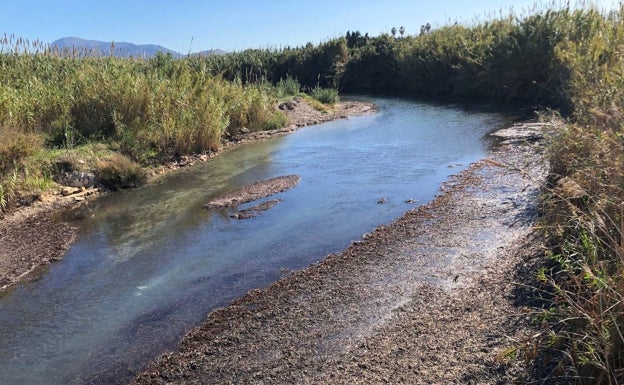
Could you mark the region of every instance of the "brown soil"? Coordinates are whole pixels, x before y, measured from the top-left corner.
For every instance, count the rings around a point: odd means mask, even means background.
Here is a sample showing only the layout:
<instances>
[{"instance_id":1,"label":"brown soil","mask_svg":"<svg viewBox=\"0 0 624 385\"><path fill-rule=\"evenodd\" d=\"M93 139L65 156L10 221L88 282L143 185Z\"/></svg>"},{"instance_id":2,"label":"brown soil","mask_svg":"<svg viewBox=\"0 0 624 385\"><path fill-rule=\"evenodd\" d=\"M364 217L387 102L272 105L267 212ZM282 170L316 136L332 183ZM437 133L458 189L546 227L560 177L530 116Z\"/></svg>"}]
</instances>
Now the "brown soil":
<instances>
[{"instance_id":1,"label":"brown soil","mask_svg":"<svg viewBox=\"0 0 624 385\"><path fill-rule=\"evenodd\" d=\"M31 272L39 267L61 259L78 232L78 224L73 220L80 216L82 206L88 205L89 201L101 193L99 189L84 190L65 187L62 192L44 196L38 201L29 206L22 207L0 217L0 293L13 284L28 277ZM322 113L315 110L303 101L297 101L294 110L287 112L290 121L289 126L280 130L247 133L236 137L224 144L222 150L228 150L241 143L256 140L261 140L290 133L298 127L324 121L375 112L372 103L349 102L337 103L332 113ZM203 154L201 155L184 157L152 171L153 176L193 164L207 161L217 154Z\"/></svg>"},{"instance_id":2,"label":"brown soil","mask_svg":"<svg viewBox=\"0 0 624 385\"><path fill-rule=\"evenodd\" d=\"M75 189L70 196L56 195L42 197L42 200L31 206L23 207L7 215L0 219L0 292L6 289L14 283L27 277L29 273L38 267L61 259L77 233L75 221L81 214L81 208L88 203L88 197L99 193L99 189Z\"/></svg>"},{"instance_id":3,"label":"brown soil","mask_svg":"<svg viewBox=\"0 0 624 385\"><path fill-rule=\"evenodd\" d=\"M263 290L254 290L226 307L212 311L204 324L187 333L176 352L166 353L134 380L133 384L375 384L383 383L400 384L499 384L530 379L533 371L521 362L504 359L510 348L529 341L534 332L525 307L534 293L526 285L530 280L532 264L539 253L540 241L533 231L538 196L547 168L539 141L516 138L508 132L504 141L488 158L473 165L446 183L434 201L408 213L390 225L378 228L342 252L326 257L323 261L288 276Z\"/></svg>"},{"instance_id":4,"label":"brown soil","mask_svg":"<svg viewBox=\"0 0 624 385\"><path fill-rule=\"evenodd\" d=\"M332 110L326 111L320 111L315 109L309 104L302 99L296 98L293 102L288 102L287 106L281 105L280 110L289 118L290 124L299 127L317 124L333 120L347 118L350 116L369 114L375 112L375 106L369 103L355 102L340 102L336 104Z\"/></svg>"}]
</instances>

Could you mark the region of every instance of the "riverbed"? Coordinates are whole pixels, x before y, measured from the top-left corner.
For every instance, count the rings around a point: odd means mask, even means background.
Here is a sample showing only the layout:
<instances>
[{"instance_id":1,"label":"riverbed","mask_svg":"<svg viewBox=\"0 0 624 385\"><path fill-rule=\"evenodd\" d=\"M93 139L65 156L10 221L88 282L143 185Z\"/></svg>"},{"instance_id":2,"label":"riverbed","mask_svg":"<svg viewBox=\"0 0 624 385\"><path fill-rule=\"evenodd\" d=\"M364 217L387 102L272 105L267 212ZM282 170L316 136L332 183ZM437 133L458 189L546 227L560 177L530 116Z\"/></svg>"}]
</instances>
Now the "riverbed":
<instances>
[{"instance_id":1,"label":"riverbed","mask_svg":"<svg viewBox=\"0 0 624 385\"><path fill-rule=\"evenodd\" d=\"M62 261L40 272L35 280L19 285L0 298L0 383L38 384L45 378L46 383L123 383L136 374L144 365L166 349L173 349L184 332L201 322L212 309L227 304L254 288L259 288L342 249L379 225L390 222L406 211L433 199L443 181L485 155L489 143L483 138L488 132L508 125L513 116L480 106L438 105L398 99L374 99L380 113L308 127L285 137L245 145L205 163L173 173L148 186L104 197L85 207L80 224L81 232ZM279 195L281 202L258 217L247 220L231 219L232 208L210 213L200 207L212 197L261 180L295 173L302 178L298 186Z\"/></svg>"}]
</instances>

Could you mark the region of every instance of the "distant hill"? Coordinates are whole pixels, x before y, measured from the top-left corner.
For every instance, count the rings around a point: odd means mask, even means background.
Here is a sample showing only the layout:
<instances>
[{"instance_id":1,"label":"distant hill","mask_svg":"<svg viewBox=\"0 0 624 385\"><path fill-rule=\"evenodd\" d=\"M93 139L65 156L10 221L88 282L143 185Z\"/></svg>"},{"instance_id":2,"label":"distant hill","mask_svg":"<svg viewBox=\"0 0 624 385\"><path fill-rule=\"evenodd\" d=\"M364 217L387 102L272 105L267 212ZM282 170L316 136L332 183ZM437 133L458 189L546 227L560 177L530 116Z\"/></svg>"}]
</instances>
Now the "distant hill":
<instances>
[{"instance_id":1,"label":"distant hill","mask_svg":"<svg viewBox=\"0 0 624 385\"><path fill-rule=\"evenodd\" d=\"M149 45L137 45L132 43L122 42L108 42L92 40L88 40L74 37L66 37L57 40L50 44L51 48L57 47L60 50L71 50L76 49L85 53L91 56L107 56L111 54L111 49L113 49L113 55L117 57L141 57L150 58L155 56L159 52L170 54L176 58L187 56L159 45L147 44ZM226 53L225 51L219 50L209 50L193 54L191 55L196 55L207 56Z\"/></svg>"},{"instance_id":2,"label":"distant hill","mask_svg":"<svg viewBox=\"0 0 624 385\"><path fill-rule=\"evenodd\" d=\"M228 53L229 52L222 50L218 49L214 49L212 50L207 50L201 51L197 53L192 53L191 55L205 56L218 55L223 55Z\"/></svg>"}]
</instances>

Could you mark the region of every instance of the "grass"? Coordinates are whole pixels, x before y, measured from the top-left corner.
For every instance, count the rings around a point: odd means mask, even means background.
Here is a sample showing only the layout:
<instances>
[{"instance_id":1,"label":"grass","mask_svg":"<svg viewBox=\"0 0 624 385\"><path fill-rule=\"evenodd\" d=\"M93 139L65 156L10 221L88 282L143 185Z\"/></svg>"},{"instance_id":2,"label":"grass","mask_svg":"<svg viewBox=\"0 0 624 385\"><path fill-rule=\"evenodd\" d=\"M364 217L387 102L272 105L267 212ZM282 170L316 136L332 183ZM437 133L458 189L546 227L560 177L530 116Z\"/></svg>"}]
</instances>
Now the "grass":
<instances>
[{"instance_id":1,"label":"grass","mask_svg":"<svg viewBox=\"0 0 624 385\"><path fill-rule=\"evenodd\" d=\"M544 222L550 246L548 254L549 264L538 275L552 289L553 297L550 307L542 313L544 332L540 341L542 352L552 351L559 352L559 370L577 383L598 384L615 384L624 382L624 146L622 138L624 121L621 107L624 100L624 74L621 67L624 55L618 47L624 46L624 7L606 16L593 9L565 13L558 26L565 26L567 37L555 47L552 53L564 72L566 81L563 89L571 107L570 123L567 130L560 133L551 150L551 162L550 185L544 200Z\"/></svg>"},{"instance_id":2,"label":"grass","mask_svg":"<svg viewBox=\"0 0 624 385\"><path fill-rule=\"evenodd\" d=\"M267 130L273 130L278 129L283 127L287 124L288 118L282 113L278 111L272 115L272 117L267 120L264 127Z\"/></svg>"},{"instance_id":3,"label":"grass","mask_svg":"<svg viewBox=\"0 0 624 385\"><path fill-rule=\"evenodd\" d=\"M164 55L148 60L61 54L47 50L40 44L5 36L0 42L0 133L4 139L0 144L0 185L2 189L2 209L6 210L21 200L53 187L53 173L60 171L54 167L56 154L63 152L70 154L77 148L97 142L111 150L124 155L143 166L162 162L176 156L213 151L219 148L226 132L243 126L253 130L281 127L286 121L274 111L276 92L270 87L225 80L213 74L198 59L176 60ZM291 80L284 83L285 90L293 87Z\"/></svg>"},{"instance_id":4,"label":"grass","mask_svg":"<svg viewBox=\"0 0 624 385\"><path fill-rule=\"evenodd\" d=\"M277 95L281 98L288 98L296 96L301 92L301 86L299 82L295 79L290 76L285 77L287 78L280 79L276 86Z\"/></svg>"}]
</instances>

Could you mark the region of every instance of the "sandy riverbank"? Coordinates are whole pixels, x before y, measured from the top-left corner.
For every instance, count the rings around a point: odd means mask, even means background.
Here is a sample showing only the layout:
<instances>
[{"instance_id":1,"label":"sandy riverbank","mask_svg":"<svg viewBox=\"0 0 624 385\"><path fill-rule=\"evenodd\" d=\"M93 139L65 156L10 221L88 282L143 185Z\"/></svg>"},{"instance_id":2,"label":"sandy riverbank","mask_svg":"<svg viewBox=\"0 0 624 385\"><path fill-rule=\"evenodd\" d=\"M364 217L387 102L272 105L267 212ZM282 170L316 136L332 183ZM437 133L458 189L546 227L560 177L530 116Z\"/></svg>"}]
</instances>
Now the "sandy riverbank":
<instances>
[{"instance_id":1,"label":"sandy riverbank","mask_svg":"<svg viewBox=\"0 0 624 385\"><path fill-rule=\"evenodd\" d=\"M409 212L390 225L378 228L344 251L327 257L320 262L288 276L265 289L252 291L229 306L213 311L204 323L186 335L177 352L166 353L135 380L132 384L378 384L382 383L401 384L497 384L530 379L535 369L505 358L506 350L534 333L525 310L534 293L524 285L532 282L532 266L540 250L540 240L533 233L540 187L547 170L540 135L514 136L512 131L487 157L445 183L439 195L431 203ZM534 125L518 126L516 132L539 129Z\"/></svg>"},{"instance_id":2,"label":"sandy riverbank","mask_svg":"<svg viewBox=\"0 0 624 385\"><path fill-rule=\"evenodd\" d=\"M80 226L81 208L104 191L98 189L70 189L70 195L64 195L60 192L43 196L40 201L35 202L30 206L22 207L5 215L0 220L0 293L17 282L29 278L31 272L54 261L61 260L74 239ZM332 111L326 112L317 111L304 101L300 100L292 104L293 108L283 110L289 119L288 127L278 130L246 133L237 136L224 143L221 151L226 151L240 144L288 134L300 127L320 123L326 121L373 113L375 109L371 103L355 102L338 102ZM184 157L154 170L153 176L198 163L208 161L219 153Z\"/></svg>"}]
</instances>

